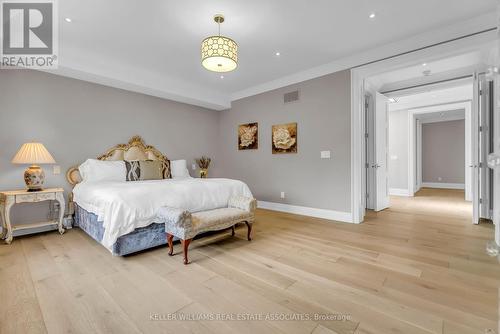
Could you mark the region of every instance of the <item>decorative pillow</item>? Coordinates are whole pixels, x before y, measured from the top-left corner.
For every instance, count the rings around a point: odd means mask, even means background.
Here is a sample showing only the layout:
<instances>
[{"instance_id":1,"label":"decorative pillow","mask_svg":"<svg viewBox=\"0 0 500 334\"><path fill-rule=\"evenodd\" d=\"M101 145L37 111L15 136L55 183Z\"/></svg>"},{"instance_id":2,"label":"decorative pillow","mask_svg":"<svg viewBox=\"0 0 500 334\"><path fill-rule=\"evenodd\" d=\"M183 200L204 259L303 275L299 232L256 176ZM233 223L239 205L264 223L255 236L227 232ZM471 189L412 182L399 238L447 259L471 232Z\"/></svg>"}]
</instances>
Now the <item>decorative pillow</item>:
<instances>
[{"instance_id":1,"label":"decorative pillow","mask_svg":"<svg viewBox=\"0 0 500 334\"><path fill-rule=\"evenodd\" d=\"M79 171L83 181L86 182L113 181L125 181L126 177L125 176L126 173L125 164L123 161L104 161L93 159L89 159L79 166Z\"/></svg>"},{"instance_id":2,"label":"decorative pillow","mask_svg":"<svg viewBox=\"0 0 500 334\"><path fill-rule=\"evenodd\" d=\"M187 166L186 160L174 160L170 162L170 163L172 178L189 178L190 176Z\"/></svg>"},{"instance_id":3,"label":"decorative pillow","mask_svg":"<svg viewBox=\"0 0 500 334\"><path fill-rule=\"evenodd\" d=\"M160 180L166 178L170 178L170 173L169 162L165 163L161 161L153 160L148 160L146 161L125 161L126 175L126 181L154 180Z\"/></svg>"},{"instance_id":4,"label":"decorative pillow","mask_svg":"<svg viewBox=\"0 0 500 334\"><path fill-rule=\"evenodd\" d=\"M162 170L162 174L164 179L168 179L172 178L171 169L171 162L170 160L166 160L165 163L161 164L163 165Z\"/></svg>"}]
</instances>

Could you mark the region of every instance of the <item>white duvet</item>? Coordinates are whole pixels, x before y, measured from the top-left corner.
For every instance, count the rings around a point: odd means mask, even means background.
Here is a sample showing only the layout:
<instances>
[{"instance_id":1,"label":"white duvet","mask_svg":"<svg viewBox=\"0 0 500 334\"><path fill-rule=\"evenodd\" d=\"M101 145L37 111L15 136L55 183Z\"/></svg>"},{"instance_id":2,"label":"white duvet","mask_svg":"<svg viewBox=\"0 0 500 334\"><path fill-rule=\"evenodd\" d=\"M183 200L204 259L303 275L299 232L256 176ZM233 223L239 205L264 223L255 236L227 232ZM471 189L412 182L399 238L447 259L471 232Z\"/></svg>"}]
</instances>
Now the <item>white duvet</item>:
<instances>
[{"instance_id":1,"label":"white duvet","mask_svg":"<svg viewBox=\"0 0 500 334\"><path fill-rule=\"evenodd\" d=\"M185 178L181 179L174 179L127 182L122 181L116 182L83 182L77 185L73 191L74 196L73 200L82 208L97 215L99 221L103 221L104 233L102 244L110 250L120 236L130 233L136 228L148 226L153 222L159 208L165 206L180 208L195 212L220 208L227 206L229 198L234 195L253 197L251 191L245 183L236 180L211 178L206 179L192 178Z\"/></svg>"}]
</instances>

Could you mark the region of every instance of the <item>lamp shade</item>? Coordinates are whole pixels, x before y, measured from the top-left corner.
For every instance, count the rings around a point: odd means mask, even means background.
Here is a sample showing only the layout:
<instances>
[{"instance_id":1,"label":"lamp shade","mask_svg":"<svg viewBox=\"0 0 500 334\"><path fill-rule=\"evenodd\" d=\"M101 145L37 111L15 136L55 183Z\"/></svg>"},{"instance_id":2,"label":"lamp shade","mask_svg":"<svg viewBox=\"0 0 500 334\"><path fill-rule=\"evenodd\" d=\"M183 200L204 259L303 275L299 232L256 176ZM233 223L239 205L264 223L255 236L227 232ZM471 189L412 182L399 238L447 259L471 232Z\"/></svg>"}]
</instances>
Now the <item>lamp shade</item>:
<instances>
[{"instance_id":1,"label":"lamp shade","mask_svg":"<svg viewBox=\"0 0 500 334\"><path fill-rule=\"evenodd\" d=\"M201 48L202 64L207 70L218 72L229 72L234 70L237 68L238 60L238 46L236 42L228 37L220 36L212 36L203 40Z\"/></svg>"},{"instance_id":2,"label":"lamp shade","mask_svg":"<svg viewBox=\"0 0 500 334\"><path fill-rule=\"evenodd\" d=\"M12 163L17 164L52 164L56 163L52 156L44 146L44 145L40 143L36 143L32 142L23 144L17 153L12 160Z\"/></svg>"}]
</instances>

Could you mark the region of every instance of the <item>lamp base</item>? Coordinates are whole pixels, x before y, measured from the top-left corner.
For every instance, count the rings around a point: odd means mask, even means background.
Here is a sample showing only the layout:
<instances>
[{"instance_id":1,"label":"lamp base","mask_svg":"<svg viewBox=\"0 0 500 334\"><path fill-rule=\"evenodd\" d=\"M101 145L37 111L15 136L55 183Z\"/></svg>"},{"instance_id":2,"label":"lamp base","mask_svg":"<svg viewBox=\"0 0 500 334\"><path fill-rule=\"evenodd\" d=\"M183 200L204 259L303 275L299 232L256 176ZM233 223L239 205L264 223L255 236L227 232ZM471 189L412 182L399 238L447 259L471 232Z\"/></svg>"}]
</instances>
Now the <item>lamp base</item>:
<instances>
[{"instance_id":1,"label":"lamp base","mask_svg":"<svg viewBox=\"0 0 500 334\"><path fill-rule=\"evenodd\" d=\"M43 186L45 178L45 174L43 170L40 166L32 165L25 170L24 174L24 178L28 191L39 191L43 190Z\"/></svg>"}]
</instances>

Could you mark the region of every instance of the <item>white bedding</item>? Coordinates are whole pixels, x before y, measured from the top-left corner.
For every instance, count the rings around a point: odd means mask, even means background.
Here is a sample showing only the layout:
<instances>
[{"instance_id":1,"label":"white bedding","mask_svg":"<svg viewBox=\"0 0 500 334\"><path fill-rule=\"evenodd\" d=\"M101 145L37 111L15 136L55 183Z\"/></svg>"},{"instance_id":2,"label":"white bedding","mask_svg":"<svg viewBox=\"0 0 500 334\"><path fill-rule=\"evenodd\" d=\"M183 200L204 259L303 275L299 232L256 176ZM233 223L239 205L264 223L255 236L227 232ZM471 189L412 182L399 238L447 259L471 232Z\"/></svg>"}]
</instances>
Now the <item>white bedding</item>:
<instances>
[{"instance_id":1,"label":"white bedding","mask_svg":"<svg viewBox=\"0 0 500 334\"><path fill-rule=\"evenodd\" d=\"M251 191L245 183L236 180L211 178L207 179L191 178L182 179L172 179L128 182L83 182L75 186L73 192L74 196L73 200L82 208L97 215L99 221L102 221L105 229L102 244L111 251L112 246L120 236L130 233L136 228L148 226L153 222L159 207L168 206L185 209L194 212L202 211L226 207L231 196L236 195L253 197Z\"/></svg>"}]
</instances>

